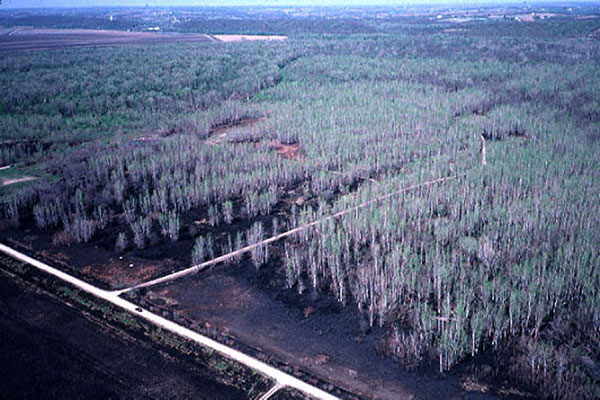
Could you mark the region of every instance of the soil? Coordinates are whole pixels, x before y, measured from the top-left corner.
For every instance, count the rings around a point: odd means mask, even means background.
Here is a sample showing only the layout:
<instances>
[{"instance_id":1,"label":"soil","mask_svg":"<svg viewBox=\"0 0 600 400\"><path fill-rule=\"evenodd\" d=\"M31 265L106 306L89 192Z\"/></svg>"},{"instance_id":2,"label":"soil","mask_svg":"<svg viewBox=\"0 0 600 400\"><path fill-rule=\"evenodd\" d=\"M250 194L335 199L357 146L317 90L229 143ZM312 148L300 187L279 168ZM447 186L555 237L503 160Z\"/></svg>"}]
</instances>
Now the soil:
<instances>
[{"instance_id":1,"label":"soil","mask_svg":"<svg viewBox=\"0 0 600 400\"><path fill-rule=\"evenodd\" d=\"M297 390L289 388L286 387L281 389L275 393L271 398L270 396L270 400L305 400L307 399L306 395L305 395Z\"/></svg>"},{"instance_id":2,"label":"soil","mask_svg":"<svg viewBox=\"0 0 600 400\"><path fill-rule=\"evenodd\" d=\"M40 291L18 285L10 278L0 272L0 357L2 361L0 368L0 391L2 399L22 399L26 398L63 399L77 398L94 399L115 399L119 398L140 399L190 398L205 399L246 399L247 395L240 390L215 381L209 377L211 372L176 358L163 356L159 350L148 343L137 340L111 328L91 321L80 311Z\"/></svg>"},{"instance_id":3,"label":"soil","mask_svg":"<svg viewBox=\"0 0 600 400\"><path fill-rule=\"evenodd\" d=\"M276 259L258 271L248 260L239 264L218 266L194 276L140 292L141 297L132 299L145 306L164 311L176 311L182 321L191 321L191 327L200 330L212 329L273 357L272 362L281 362L365 398L390 399L406 398L441 399L483 399L504 398L494 386L479 384L471 376L437 373L433 366L416 373L407 372L399 364L377 351L387 334L386 328L369 328L353 304L343 306L326 293L319 293L308 290L302 294L284 287L285 278Z\"/></svg>"},{"instance_id":4,"label":"soil","mask_svg":"<svg viewBox=\"0 0 600 400\"><path fill-rule=\"evenodd\" d=\"M62 248L54 247L52 243L52 235L34 228L20 230L14 230L4 240L7 244L20 250L55 267L72 274L105 289L117 289L141 282L175 270L180 267L181 263L167 257L160 262L146 257L141 257L134 251L120 255L113 252L109 252L97 242Z\"/></svg>"},{"instance_id":5,"label":"soil","mask_svg":"<svg viewBox=\"0 0 600 400\"><path fill-rule=\"evenodd\" d=\"M27 51L35 51L76 47L100 47L131 44L151 44L185 42L208 42L212 40L206 35L198 34L194 35L174 34L164 34L148 32L134 32L103 30L65 29L14 29L8 34L0 35L0 53L5 53Z\"/></svg>"},{"instance_id":6,"label":"soil","mask_svg":"<svg viewBox=\"0 0 600 400\"><path fill-rule=\"evenodd\" d=\"M300 157L304 155L304 152L301 147L299 143L291 144L284 144L276 142L271 142L269 145L271 149L275 150L277 154L286 159L295 159Z\"/></svg>"}]
</instances>

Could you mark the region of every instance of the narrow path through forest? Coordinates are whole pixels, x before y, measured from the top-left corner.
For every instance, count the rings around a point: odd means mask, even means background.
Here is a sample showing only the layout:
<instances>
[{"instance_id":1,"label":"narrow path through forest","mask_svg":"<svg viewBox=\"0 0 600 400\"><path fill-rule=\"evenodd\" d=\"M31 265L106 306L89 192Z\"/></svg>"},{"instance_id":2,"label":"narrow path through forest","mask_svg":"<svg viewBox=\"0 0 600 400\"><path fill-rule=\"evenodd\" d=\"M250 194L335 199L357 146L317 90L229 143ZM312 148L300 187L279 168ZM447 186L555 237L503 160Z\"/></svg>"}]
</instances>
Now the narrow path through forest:
<instances>
[{"instance_id":1,"label":"narrow path through forest","mask_svg":"<svg viewBox=\"0 0 600 400\"><path fill-rule=\"evenodd\" d=\"M457 175L441 178L406 187L399 190L362 203L353 207L349 208L300 226L285 232L271 237L218 257L202 263L168 275L135 285L129 288L119 290L111 292L115 295L119 295L137 289L152 286L170 281L192 274L196 273L216 264L223 262L249 252L257 248L277 241L333 219L339 218L347 214L365 207L372 204L377 203L402 193L416 189L442 183L446 181L459 178L466 175L466 173Z\"/></svg>"}]
</instances>

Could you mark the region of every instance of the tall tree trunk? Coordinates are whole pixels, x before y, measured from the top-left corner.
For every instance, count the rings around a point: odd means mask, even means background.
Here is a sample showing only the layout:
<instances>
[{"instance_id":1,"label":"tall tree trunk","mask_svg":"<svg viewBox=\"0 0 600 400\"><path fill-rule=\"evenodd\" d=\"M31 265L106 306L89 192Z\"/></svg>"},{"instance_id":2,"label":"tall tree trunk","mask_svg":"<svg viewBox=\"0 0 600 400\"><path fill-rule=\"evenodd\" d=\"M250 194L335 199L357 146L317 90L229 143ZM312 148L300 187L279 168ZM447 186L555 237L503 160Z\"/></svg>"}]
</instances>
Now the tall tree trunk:
<instances>
[{"instance_id":1,"label":"tall tree trunk","mask_svg":"<svg viewBox=\"0 0 600 400\"><path fill-rule=\"evenodd\" d=\"M487 164L486 157L486 146L485 139L482 134L481 136L480 134L481 140L481 159L482 165L486 165Z\"/></svg>"}]
</instances>

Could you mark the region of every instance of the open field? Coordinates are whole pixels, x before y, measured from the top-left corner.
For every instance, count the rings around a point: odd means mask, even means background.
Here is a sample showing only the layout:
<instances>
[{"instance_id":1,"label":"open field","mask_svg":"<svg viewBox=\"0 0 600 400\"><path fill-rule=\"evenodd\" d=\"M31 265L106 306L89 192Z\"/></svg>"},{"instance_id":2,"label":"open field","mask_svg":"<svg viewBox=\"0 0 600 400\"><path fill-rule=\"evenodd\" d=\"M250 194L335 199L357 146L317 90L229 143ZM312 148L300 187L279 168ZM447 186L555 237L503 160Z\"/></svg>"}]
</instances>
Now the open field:
<instances>
[{"instance_id":1,"label":"open field","mask_svg":"<svg viewBox=\"0 0 600 400\"><path fill-rule=\"evenodd\" d=\"M100 47L122 45L145 45L175 43L220 42L259 41L286 40L287 36L267 35L215 35L144 32L135 32L111 30L73 29L34 29L30 27L19 27L15 28L0 30L0 53L7 52L54 50L73 47Z\"/></svg>"},{"instance_id":2,"label":"open field","mask_svg":"<svg viewBox=\"0 0 600 400\"><path fill-rule=\"evenodd\" d=\"M186 332L207 336L317 386L348 398L525 398L596 399L600 393L600 169L600 21L596 7L511 7L503 8L231 9L92 10L80 17L95 29L115 22L115 29L159 27L164 33L83 30L69 13L0 15L0 24L37 22L44 29L5 30L3 37L40 36L40 43L55 34L57 51L6 52L0 63L0 165L0 181L12 183L0 186L0 240L91 285L97 292L136 311L132 302ZM273 398L294 397L299 393L277 389Z\"/></svg>"},{"instance_id":3,"label":"open field","mask_svg":"<svg viewBox=\"0 0 600 400\"><path fill-rule=\"evenodd\" d=\"M154 44L206 42L212 40L205 35L160 34L147 32L133 32L102 30L70 29L44 29L16 28L0 33L0 53L4 53L24 51L35 51L67 48L72 47L99 47L131 44L146 45Z\"/></svg>"}]
</instances>

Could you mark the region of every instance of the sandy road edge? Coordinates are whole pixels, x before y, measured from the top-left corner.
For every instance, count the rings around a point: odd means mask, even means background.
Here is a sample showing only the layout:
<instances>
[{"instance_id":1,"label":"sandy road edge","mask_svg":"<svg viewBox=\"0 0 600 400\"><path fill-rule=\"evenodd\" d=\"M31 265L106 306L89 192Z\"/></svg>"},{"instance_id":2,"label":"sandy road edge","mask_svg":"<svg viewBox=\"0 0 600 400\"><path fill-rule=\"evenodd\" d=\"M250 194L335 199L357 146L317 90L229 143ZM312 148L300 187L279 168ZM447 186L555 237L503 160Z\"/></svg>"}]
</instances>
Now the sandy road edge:
<instances>
[{"instance_id":1,"label":"sandy road edge","mask_svg":"<svg viewBox=\"0 0 600 400\"><path fill-rule=\"evenodd\" d=\"M103 290L17 251L5 245L0 243L0 252L17 259L73 285L86 292L121 308L144 319L153 324L194 342L201 345L212 349L275 380L279 385L294 388L318 399L331 400L338 398L324 391L279 370L267 364L247 355L166 319L141 308L111 292Z\"/></svg>"}]
</instances>

